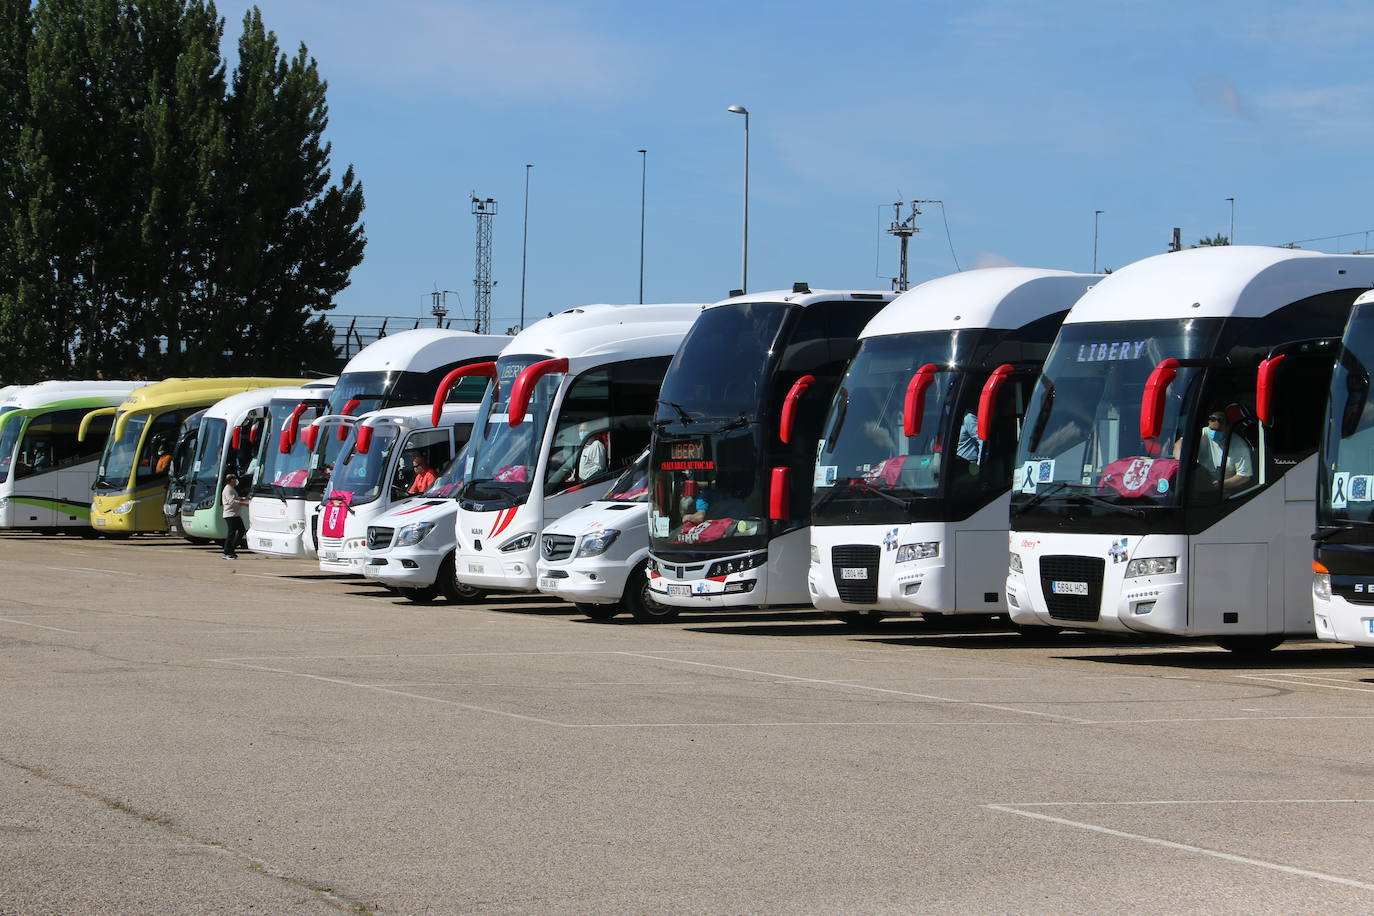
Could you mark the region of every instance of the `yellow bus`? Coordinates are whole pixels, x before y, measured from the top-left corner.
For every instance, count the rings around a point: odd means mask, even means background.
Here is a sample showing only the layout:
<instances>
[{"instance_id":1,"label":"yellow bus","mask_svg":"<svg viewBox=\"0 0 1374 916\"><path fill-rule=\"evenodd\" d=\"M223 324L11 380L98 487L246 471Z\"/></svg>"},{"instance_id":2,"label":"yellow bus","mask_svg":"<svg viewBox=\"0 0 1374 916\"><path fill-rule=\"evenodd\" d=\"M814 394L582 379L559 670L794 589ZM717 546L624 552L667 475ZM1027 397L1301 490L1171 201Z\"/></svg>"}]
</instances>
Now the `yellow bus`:
<instances>
[{"instance_id":1,"label":"yellow bus","mask_svg":"<svg viewBox=\"0 0 1374 916\"><path fill-rule=\"evenodd\" d=\"M113 415L113 424L92 490L91 525L97 532L114 535L164 531L168 525L163 510L172 451L181 425L186 418L228 396L257 388L303 384L306 379L239 377L233 378L169 379L139 387L119 406L92 411L83 418L78 438L82 438L99 417Z\"/></svg>"}]
</instances>

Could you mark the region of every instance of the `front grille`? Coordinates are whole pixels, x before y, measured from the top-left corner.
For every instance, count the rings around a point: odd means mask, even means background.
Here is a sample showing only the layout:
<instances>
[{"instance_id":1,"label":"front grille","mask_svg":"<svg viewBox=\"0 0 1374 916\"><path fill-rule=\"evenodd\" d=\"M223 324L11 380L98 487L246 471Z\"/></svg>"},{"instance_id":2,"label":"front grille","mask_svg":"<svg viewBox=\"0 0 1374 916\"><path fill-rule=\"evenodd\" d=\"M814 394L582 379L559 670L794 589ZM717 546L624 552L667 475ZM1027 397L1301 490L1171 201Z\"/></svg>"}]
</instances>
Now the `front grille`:
<instances>
[{"instance_id":1,"label":"front grille","mask_svg":"<svg viewBox=\"0 0 1374 916\"><path fill-rule=\"evenodd\" d=\"M878 570L881 554L881 547L869 545L841 545L831 549L832 571L838 594L841 600L847 603L870 604L876 603L878 598ZM863 579L844 579L842 570L846 568L864 568L868 575Z\"/></svg>"},{"instance_id":2,"label":"front grille","mask_svg":"<svg viewBox=\"0 0 1374 916\"><path fill-rule=\"evenodd\" d=\"M389 527L369 527L367 531L367 548L370 550L383 550L388 548L391 544L394 533L394 529Z\"/></svg>"},{"instance_id":3,"label":"front grille","mask_svg":"<svg viewBox=\"0 0 1374 916\"><path fill-rule=\"evenodd\" d=\"M1059 620L1084 622L1097 621L1100 615L1105 559L1100 558L1064 555L1042 557L1039 564L1041 589L1051 618ZM1052 583L1056 581L1067 582L1085 582L1087 586L1087 595L1054 594Z\"/></svg>"},{"instance_id":4,"label":"front grille","mask_svg":"<svg viewBox=\"0 0 1374 916\"><path fill-rule=\"evenodd\" d=\"M343 538L321 537L318 545L323 549L331 549L336 550L342 548L343 542Z\"/></svg>"},{"instance_id":5,"label":"front grille","mask_svg":"<svg viewBox=\"0 0 1374 916\"><path fill-rule=\"evenodd\" d=\"M541 557L547 561L556 562L568 559L572 554L576 538L571 536L552 534L546 534L541 537Z\"/></svg>"}]
</instances>

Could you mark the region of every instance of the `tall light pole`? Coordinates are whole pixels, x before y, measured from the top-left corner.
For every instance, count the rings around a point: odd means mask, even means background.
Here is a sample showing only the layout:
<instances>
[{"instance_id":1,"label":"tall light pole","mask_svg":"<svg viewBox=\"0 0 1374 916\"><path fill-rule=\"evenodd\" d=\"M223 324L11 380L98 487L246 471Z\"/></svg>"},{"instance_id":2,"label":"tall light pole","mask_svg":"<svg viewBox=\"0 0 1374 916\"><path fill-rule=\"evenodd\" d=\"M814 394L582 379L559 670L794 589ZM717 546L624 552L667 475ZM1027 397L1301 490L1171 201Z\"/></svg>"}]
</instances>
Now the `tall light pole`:
<instances>
[{"instance_id":1,"label":"tall light pole","mask_svg":"<svg viewBox=\"0 0 1374 916\"><path fill-rule=\"evenodd\" d=\"M1093 256L1093 262L1092 273L1096 274L1098 271L1098 230L1100 215L1106 211L1101 210L1095 210L1094 221Z\"/></svg>"},{"instance_id":2,"label":"tall light pole","mask_svg":"<svg viewBox=\"0 0 1374 916\"><path fill-rule=\"evenodd\" d=\"M733 113L744 115L744 170L743 193L743 235L741 281L741 292L747 292L748 252L749 180L749 111L744 107L737 104L728 107L727 111Z\"/></svg>"},{"instance_id":3,"label":"tall light pole","mask_svg":"<svg viewBox=\"0 0 1374 916\"><path fill-rule=\"evenodd\" d=\"M1229 197L1224 200L1229 202L1231 206L1230 213L1230 226L1228 238L1228 245L1235 245L1234 233L1235 217L1235 197Z\"/></svg>"},{"instance_id":4,"label":"tall light pole","mask_svg":"<svg viewBox=\"0 0 1374 916\"><path fill-rule=\"evenodd\" d=\"M525 305L526 283L528 225L530 169L534 168L532 164L526 164L524 196L524 215L522 235L522 263L520 309L520 327L523 331L525 320Z\"/></svg>"},{"instance_id":5,"label":"tall light pole","mask_svg":"<svg viewBox=\"0 0 1374 916\"><path fill-rule=\"evenodd\" d=\"M639 148L638 152L641 156L642 171L641 178L641 222L640 245L639 281L639 303L643 304L644 298L645 233L646 193L647 159L647 150Z\"/></svg>"}]
</instances>

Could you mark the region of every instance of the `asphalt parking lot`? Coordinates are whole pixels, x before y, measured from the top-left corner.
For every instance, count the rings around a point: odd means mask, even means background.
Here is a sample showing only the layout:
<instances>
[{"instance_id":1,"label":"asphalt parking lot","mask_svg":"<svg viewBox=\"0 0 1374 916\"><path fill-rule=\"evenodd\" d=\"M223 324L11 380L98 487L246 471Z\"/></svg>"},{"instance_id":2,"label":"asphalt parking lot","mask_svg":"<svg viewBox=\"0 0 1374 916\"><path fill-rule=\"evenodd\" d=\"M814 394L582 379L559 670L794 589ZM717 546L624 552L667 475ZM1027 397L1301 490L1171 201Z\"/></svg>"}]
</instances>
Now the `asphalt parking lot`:
<instances>
[{"instance_id":1,"label":"asphalt parking lot","mask_svg":"<svg viewBox=\"0 0 1374 916\"><path fill-rule=\"evenodd\" d=\"M0 548L0 914L159 913L872 913L1325 912L1374 908L1373 664L1354 650L1313 642L1287 643L1260 665L1196 642L1131 643L1076 633L1032 641L999 628L896 622L862 633L805 612L689 616L665 626L587 622L571 606L533 596L500 597L480 606L414 606L362 581L321 575L310 566L246 555L236 563L160 536L109 542L10 533Z\"/></svg>"}]
</instances>

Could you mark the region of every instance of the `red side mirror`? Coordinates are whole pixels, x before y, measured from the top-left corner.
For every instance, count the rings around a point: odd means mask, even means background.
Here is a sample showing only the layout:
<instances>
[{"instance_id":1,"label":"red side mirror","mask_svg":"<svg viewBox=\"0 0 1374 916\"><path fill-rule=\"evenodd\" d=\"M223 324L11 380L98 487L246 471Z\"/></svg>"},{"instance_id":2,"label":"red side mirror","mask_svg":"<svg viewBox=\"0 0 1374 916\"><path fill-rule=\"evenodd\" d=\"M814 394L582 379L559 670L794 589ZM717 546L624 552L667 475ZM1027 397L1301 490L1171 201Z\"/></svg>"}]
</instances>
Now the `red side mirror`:
<instances>
[{"instance_id":1,"label":"red side mirror","mask_svg":"<svg viewBox=\"0 0 1374 916\"><path fill-rule=\"evenodd\" d=\"M241 427L235 426L231 435L231 448L237 451L241 446Z\"/></svg>"},{"instance_id":2,"label":"red side mirror","mask_svg":"<svg viewBox=\"0 0 1374 916\"><path fill-rule=\"evenodd\" d=\"M779 520L784 520L788 518L790 501L790 477L791 469L787 467L774 467L771 472L770 479L769 507L770 519Z\"/></svg>"},{"instance_id":3,"label":"red side mirror","mask_svg":"<svg viewBox=\"0 0 1374 916\"><path fill-rule=\"evenodd\" d=\"M814 375L804 375L795 381L784 400L779 425L779 438L785 444L790 443L795 422L795 418L800 399L806 391L815 381Z\"/></svg>"},{"instance_id":4,"label":"red side mirror","mask_svg":"<svg viewBox=\"0 0 1374 916\"><path fill-rule=\"evenodd\" d=\"M1287 357L1281 354L1265 360L1260 364L1257 374L1256 405L1256 415L1261 422L1267 425L1273 422L1272 399L1276 384L1277 373L1281 363Z\"/></svg>"},{"instance_id":5,"label":"red side mirror","mask_svg":"<svg viewBox=\"0 0 1374 916\"><path fill-rule=\"evenodd\" d=\"M1151 373L1147 381L1143 392L1140 418L1140 437L1147 440L1156 438L1160 435L1163 418L1165 396L1169 387L1177 375L1179 361L1173 358L1169 358L1160 362Z\"/></svg>"},{"instance_id":6,"label":"red side mirror","mask_svg":"<svg viewBox=\"0 0 1374 916\"><path fill-rule=\"evenodd\" d=\"M320 427L311 424L306 427L302 433L303 440L306 444L308 450L312 452L315 450L319 437Z\"/></svg>"},{"instance_id":7,"label":"red side mirror","mask_svg":"<svg viewBox=\"0 0 1374 916\"><path fill-rule=\"evenodd\" d=\"M373 427L364 425L358 425L357 432L356 449L359 454L368 454L370 446L373 436Z\"/></svg>"},{"instance_id":8,"label":"red side mirror","mask_svg":"<svg viewBox=\"0 0 1374 916\"><path fill-rule=\"evenodd\" d=\"M920 434L926 392L933 383L939 367L934 364L925 364L918 369L908 384L904 401L903 422L904 436L913 437Z\"/></svg>"},{"instance_id":9,"label":"red side mirror","mask_svg":"<svg viewBox=\"0 0 1374 916\"><path fill-rule=\"evenodd\" d=\"M431 425L437 427L440 421L444 404L452 388L461 378L473 376L483 376L494 379L497 374L495 362L489 362L459 367L448 373L440 383L436 391L433 404Z\"/></svg>"},{"instance_id":10,"label":"red side mirror","mask_svg":"<svg viewBox=\"0 0 1374 916\"><path fill-rule=\"evenodd\" d=\"M514 428L523 422L536 384L543 376L555 372L567 372L569 361L565 358L554 358L530 365L519 374L512 386L508 419L509 425Z\"/></svg>"},{"instance_id":11,"label":"red side mirror","mask_svg":"<svg viewBox=\"0 0 1374 916\"><path fill-rule=\"evenodd\" d=\"M981 441L986 442L990 435L997 396L1001 389L1007 381L1014 370L1013 366L1009 364L1003 364L994 369L984 385L980 395L977 423L977 436Z\"/></svg>"},{"instance_id":12,"label":"red side mirror","mask_svg":"<svg viewBox=\"0 0 1374 916\"><path fill-rule=\"evenodd\" d=\"M249 438L250 444L254 444L258 441L260 429L264 421L262 420L258 420L251 424L249 428Z\"/></svg>"},{"instance_id":13,"label":"red side mirror","mask_svg":"<svg viewBox=\"0 0 1374 916\"><path fill-rule=\"evenodd\" d=\"M298 434L300 418L308 408L307 403L300 403L294 409L283 431L278 451L282 454L288 454L293 447Z\"/></svg>"},{"instance_id":14,"label":"red side mirror","mask_svg":"<svg viewBox=\"0 0 1374 916\"><path fill-rule=\"evenodd\" d=\"M359 399L354 398L349 400L344 406L341 413L346 416L351 414L361 403ZM345 425L340 425L337 436L339 442L345 441L348 433L348 427Z\"/></svg>"}]
</instances>

